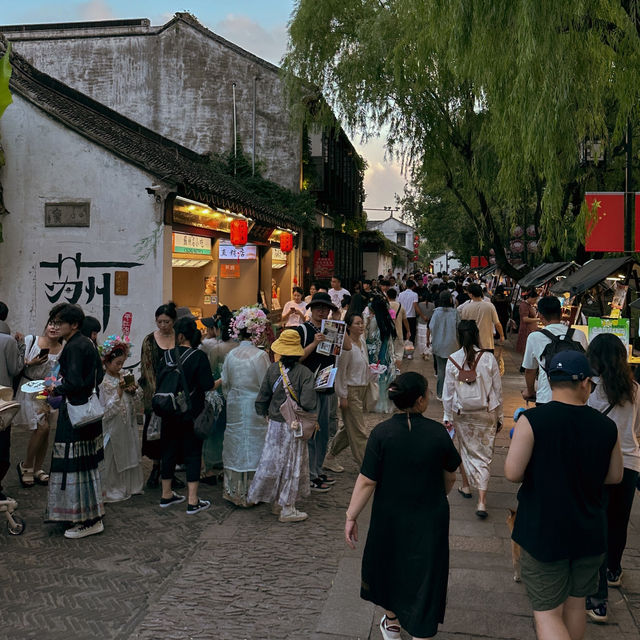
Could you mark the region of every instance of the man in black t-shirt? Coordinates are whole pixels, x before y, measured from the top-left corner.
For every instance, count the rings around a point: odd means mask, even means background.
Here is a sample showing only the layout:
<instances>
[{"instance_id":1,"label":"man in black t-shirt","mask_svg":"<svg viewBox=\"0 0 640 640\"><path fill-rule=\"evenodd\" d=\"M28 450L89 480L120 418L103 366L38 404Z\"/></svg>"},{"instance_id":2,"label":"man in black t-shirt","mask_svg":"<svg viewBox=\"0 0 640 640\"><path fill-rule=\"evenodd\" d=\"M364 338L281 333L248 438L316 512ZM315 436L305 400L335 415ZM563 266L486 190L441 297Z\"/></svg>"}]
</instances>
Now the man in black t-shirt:
<instances>
[{"instance_id":1,"label":"man in black t-shirt","mask_svg":"<svg viewBox=\"0 0 640 640\"><path fill-rule=\"evenodd\" d=\"M301 336L301 344L305 352L301 359L301 363L308 367L315 375L322 369L336 364L336 357L317 353L317 346L327 338L321 333L322 321L328 318L330 312L337 310L327 292L317 292L306 306L311 312L311 319L295 328ZM309 467L312 491L321 492L326 492L330 490L330 483L334 481L323 473L322 466L326 454L329 437L329 426L333 389L319 391L317 407L319 429L314 438L308 440L309 452ZM349 338L345 335L343 349L350 350L351 346Z\"/></svg>"},{"instance_id":2,"label":"man in black t-shirt","mask_svg":"<svg viewBox=\"0 0 640 640\"><path fill-rule=\"evenodd\" d=\"M518 494L519 505L512 538L522 547L521 569L523 581L532 605L539 640L582 639L586 626L585 597L597 590L599 568L606 550L606 513L603 497L603 484L617 484L622 479L623 463L615 422L586 405L592 388L592 373L585 354L575 351L564 351L555 355L550 363L549 378L552 390L552 402L527 411L518 420L505 464L505 477L512 482L523 482Z\"/></svg>"}]
</instances>

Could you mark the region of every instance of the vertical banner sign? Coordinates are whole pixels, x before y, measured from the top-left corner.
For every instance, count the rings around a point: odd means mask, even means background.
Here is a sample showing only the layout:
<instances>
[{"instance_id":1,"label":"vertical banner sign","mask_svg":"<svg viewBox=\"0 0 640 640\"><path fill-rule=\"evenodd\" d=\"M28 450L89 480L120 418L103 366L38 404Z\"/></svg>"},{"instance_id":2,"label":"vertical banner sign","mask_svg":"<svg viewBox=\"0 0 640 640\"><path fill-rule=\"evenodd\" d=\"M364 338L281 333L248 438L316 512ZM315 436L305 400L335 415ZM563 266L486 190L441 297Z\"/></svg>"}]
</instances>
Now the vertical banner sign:
<instances>
[{"instance_id":1,"label":"vertical banner sign","mask_svg":"<svg viewBox=\"0 0 640 640\"><path fill-rule=\"evenodd\" d=\"M335 267L334 256L334 250L325 251L317 250L314 253L314 277L322 279L331 278L334 274Z\"/></svg>"},{"instance_id":2,"label":"vertical banner sign","mask_svg":"<svg viewBox=\"0 0 640 640\"><path fill-rule=\"evenodd\" d=\"M479 260L479 264L481 268L483 268L487 267L489 263L488 262L487 258L484 256L480 256Z\"/></svg>"},{"instance_id":3,"label":"vertical banner sign","mask_svg":"<svg viewBox=\"0 0 640 640\"><path fill-rule=\"evenodd\" d=\"M470 265L471 268L478 268L479 266L479 260L478 256L471 256Z\"/></svg>"},{"instance_id":4,"label":"vertical banner sign","mask_svg":"<svg viewBox=\"0 0 640 640\"><path fill-rule=\"evenodd\" d=\"M585 194L585 200L590 211L597 202L597 219L587 225L585 247L586 251L604 251L611 252L624 250L624 193L610 192L593 192Z\"/></svg>"},{"instance_id":5,"label":"vertical banner sign","mask_svg":"<svg viewBox=\"0 0 640 640\"><path fill-rule=\"evenodd\" d=\"M122 326L121 324L122 332L122 336L127 338L130 334L132 322L132 312L125 312L122 317Z\"/></svg>"}]
</instances>

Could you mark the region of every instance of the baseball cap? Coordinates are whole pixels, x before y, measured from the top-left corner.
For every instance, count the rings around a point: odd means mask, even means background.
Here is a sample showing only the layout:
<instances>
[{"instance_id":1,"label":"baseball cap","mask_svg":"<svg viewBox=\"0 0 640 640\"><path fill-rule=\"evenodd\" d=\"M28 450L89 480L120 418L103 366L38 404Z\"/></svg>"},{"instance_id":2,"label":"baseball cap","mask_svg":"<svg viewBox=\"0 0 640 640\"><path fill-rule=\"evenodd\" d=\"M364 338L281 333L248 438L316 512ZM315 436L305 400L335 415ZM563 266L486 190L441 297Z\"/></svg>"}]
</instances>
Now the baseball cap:
<instances>
[{"instance_id":1,"label":"baseball cap","mask_svg":"<svg viewBox=\"0 0 640 640\"><path fill-rule=\"evenodd\" d=\"M554 355L550 363L548 375L550 380L555 381L580 381L594 376L595 374L592 370L586 357L582 352L566 350L558 353Z\"/></svg>"}]
</instances>

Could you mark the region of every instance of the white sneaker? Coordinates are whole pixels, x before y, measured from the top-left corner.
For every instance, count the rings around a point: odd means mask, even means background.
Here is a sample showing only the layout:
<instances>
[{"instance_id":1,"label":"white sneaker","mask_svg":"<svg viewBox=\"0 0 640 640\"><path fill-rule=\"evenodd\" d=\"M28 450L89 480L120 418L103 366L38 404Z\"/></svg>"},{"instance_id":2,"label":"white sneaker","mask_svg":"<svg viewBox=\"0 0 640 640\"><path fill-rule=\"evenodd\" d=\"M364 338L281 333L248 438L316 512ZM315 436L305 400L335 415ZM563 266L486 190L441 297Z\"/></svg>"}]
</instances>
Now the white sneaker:
<instances>
[{"instance_id":1,"label":"white sneaker","mask_svg":"<svg viewBox=\"0 0 640 640\"><path fill-rule=\"evenodd\" d=\"M384 640L401 640L400 625L398 624L396 619L390 624L387 617L385 613L382 618L380 622L380 629Z\"/></svg>"},{"instance_id":2,"label":"white sneaker","mask_svg":"<svg viewBox=\"0 0 640 640\"><path fill-rule=\"evenodd\" d=\"M340 465L334 456L327 454L324 461L322 466L326 469L332 471L336 473L340 473L344 471L344 466Z\"/></svg>"},{"instance_id":3,"label":"white sneaker","mask_svg":"<svg viewBox=\"0 0 640 640\"><path fill-rule=\"evenodd\" d=\"M304 512L299 511L293 507L289 508L285 507L282 511L279 516L279 521L283 523L298 522L306 520L308 518L308 514Z\"/></svg>"},{"instance_id":4,"label":"white sneaker","mask_svg":"<svg viewBox=\"0 0 640 640\"><path fill-rule=\"evenodd\" d=\"M99 520L90 526L83 523L78 524L68 529L64 533L64 537L72 539L81 538L104 532L104 526L102 520Z\"/></svg>"}]
</instances>

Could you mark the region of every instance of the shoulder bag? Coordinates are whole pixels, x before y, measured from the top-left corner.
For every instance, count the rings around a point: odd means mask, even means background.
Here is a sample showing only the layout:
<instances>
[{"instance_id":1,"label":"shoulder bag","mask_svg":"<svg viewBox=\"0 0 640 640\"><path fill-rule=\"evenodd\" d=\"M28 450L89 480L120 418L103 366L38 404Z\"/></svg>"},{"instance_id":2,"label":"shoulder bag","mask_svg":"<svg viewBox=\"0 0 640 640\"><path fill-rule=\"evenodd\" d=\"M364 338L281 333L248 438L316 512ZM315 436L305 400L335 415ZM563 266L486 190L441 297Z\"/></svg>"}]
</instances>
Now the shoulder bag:
<instances>
[{"instance_id":1,"label":"shoulder bag","mask_svg":"<svg viewBox=\"0 0 640 640\"><path fill-rule=\"evenodd\" d=\"M316 414L306 411L299 406L298 400L288 378L287 372L281 362L279 362L279 367L283 384L286 394L286 398L280 407L280 412L291 429L299 433L304 440L308 440L315 436L315 434L319 427Z\"/></svg>"},{"instance_id":2,"label":"shoulder bag","mask_svg":"<svg viewBox=\"0 0 640 640\"><path fill-rule=\"evenodd\" d=\"M73 405L68 402L66 403L69 419L73 427L81 427L101 420L104 414L104 410L96 392L97 383L97 370L94 369L94 387L91 394L85 403L78 405Z\"/></svg>"}]
</instances>

